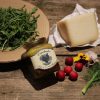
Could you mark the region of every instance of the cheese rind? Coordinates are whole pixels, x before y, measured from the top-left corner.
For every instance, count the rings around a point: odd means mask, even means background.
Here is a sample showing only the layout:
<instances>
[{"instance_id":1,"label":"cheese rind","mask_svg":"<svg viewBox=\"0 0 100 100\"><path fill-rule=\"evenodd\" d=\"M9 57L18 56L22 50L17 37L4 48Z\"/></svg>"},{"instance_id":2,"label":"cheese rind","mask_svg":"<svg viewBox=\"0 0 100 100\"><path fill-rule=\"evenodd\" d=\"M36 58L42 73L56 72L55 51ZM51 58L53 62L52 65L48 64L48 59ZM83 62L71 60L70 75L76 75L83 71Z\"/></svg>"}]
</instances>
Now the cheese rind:
<instances>
[{"instance_id":1,"label":"cheese rind","mask_svg":"<svg viewBox=\"0 0 100 100\"><path fill-rule=\"evenodd\" d=\"M73 17L69 19L62 20L59 22L57 24L58 29L61 36L65 41L66 43L72 47L74 47L87 44L92 43L96 40L97 40L98 36L99 35L97 26L95 13L85 13L87 14L78 15Z\"/></svg>"}]
</instances>

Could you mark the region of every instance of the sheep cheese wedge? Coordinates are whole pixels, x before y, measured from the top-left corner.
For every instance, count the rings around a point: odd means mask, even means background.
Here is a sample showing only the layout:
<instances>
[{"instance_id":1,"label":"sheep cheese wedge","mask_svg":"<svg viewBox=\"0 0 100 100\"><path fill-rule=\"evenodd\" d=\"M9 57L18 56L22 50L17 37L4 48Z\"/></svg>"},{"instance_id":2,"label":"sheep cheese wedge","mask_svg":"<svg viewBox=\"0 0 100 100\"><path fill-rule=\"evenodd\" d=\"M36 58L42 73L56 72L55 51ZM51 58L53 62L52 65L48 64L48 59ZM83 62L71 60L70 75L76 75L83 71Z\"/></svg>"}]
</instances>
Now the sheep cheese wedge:
<instances>
[{"instance_id":1,"label":"sheep cheese wedge","mask_svg":"<svg viewBox=\"0 0 100 100\"><path fill-rule=\"evenodd\" d=\"M94 42L96 39L97 41L98 35L99 35L97 26L95 13L85 13L87 14L78 15L73 17L69 19L66 19L62 20L59 22L57 24L58 29L61 36L67 44L71 46L71 47L82 46L80 45L90 44Z\"/></svg>"}]
</instances>

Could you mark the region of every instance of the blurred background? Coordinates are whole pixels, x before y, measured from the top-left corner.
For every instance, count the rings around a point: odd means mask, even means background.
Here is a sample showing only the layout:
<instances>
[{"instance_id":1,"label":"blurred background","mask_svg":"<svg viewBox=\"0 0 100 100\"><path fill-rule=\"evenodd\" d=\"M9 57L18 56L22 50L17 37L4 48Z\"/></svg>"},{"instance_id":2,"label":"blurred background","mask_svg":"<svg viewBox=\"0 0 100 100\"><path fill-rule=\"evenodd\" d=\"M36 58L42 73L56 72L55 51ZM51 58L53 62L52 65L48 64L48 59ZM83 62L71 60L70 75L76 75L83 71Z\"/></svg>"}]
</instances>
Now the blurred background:
<instances>
[{"instance_id":1,"label":"blurred background","mask_svg":"<svg viewBox=\"0 0 100 100\"><path fill-rule=\"evenodd\" d=\"M50 24L50 26L51 26L61 19L65 16L73 12L74 9L76 4L78 3L79 4L83 6L83 7L88 9L89 8L96 8L96 12L97 12L99 19L99 23L100 21L100 0L26 0L24 1L28 1L36 5L41 9L43 10L43 11L47 16L49 20Z\"/></svg>"}]
</instances>

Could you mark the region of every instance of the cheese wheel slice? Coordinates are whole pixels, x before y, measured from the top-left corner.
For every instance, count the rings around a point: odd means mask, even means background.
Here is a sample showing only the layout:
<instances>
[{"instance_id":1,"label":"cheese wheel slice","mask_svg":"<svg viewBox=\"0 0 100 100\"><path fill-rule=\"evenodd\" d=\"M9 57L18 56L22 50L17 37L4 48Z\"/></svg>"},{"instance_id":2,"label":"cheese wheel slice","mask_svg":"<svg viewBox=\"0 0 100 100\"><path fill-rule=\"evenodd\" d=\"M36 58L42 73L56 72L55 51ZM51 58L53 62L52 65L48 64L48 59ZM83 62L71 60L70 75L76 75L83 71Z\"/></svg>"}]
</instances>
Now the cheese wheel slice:
<instances>
[{"instance_id":1,"label":"cheese wheel slice","mask_svg":"<svg viewBox=\"0 0 100 100\"><path fill-rule=\"evenodd\" d=\"M90 44L94 42L96 40L97 40L99 34L98 32L98 28L97 26L95 13L85 13L87 14L78 15L73 17L69 19L66 19L62 20L59 22L57 24L58 29L61 36L65 41L66 43L72 47L81 46L81 45Z\"/></svg>"}]
</instances>

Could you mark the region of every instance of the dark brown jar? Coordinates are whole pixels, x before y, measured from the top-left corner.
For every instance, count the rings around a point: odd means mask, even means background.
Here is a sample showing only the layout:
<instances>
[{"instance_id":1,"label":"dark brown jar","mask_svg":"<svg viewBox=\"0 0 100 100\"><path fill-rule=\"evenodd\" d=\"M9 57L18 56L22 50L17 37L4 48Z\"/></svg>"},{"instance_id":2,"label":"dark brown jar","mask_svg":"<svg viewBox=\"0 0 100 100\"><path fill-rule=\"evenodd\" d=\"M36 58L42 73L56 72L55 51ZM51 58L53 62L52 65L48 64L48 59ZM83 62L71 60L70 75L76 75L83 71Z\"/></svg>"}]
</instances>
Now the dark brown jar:
<instances>
[{"instance_id":1,"label":"dark brown jar","mask_svg":"<svg viewBox=\"0 0 100 100\"><path fill-rule=\"evenodd\" d=\"M34 78L38 79L39 78L43 77L60 69L58 62L58 60L51 44L45 43L41 43L39 44L38 44L28 50L24 55L24 57L30 57L33 67L33 72Z\"/></svg>"}]
</instances>

